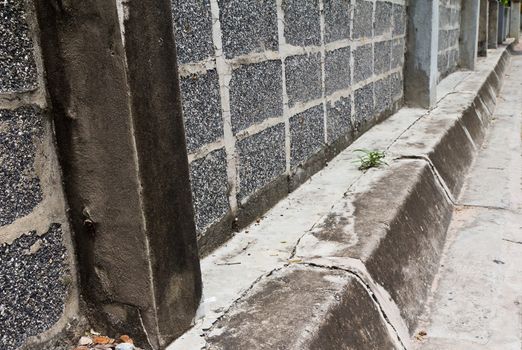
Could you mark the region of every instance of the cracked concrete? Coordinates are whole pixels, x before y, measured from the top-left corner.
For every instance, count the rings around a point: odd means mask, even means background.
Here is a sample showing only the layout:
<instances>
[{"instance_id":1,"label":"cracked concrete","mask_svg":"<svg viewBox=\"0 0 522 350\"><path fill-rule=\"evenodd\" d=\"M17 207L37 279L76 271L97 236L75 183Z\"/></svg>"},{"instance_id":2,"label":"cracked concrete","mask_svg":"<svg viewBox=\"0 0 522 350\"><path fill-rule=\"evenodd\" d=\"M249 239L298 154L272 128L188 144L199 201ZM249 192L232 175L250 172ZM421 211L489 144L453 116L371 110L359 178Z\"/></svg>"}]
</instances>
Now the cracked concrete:
<instances>
[{"instance_id":1,"label":"cracked concrete","mask_svg":"<svg viewBox=\"0 0 522 350\"><path fill-rule=\"evenodd\" d=\"M439 102L438 110L403 109L366 133L330 162L328 166L278 204L262 218L238 234L226 244L202 261L204 296L194 327L168 347L168 350L211 347L216 327L223 330L220 334L237 334L253 328L246 322L241 326L221 321L226 319L233 323L245 315L237 306L244 305L259 306L270 294L256 299L258 289L272 279L273 271L286 271L297 265L313 265L350 271L363 280L375 297L381 317L392 327L390 333L402 342L401 347L410 348L409 334L414 330L438 266L453 205L452 199L461 191L458 176L468 170L474 155L472 151L481 142L490 112L494 106L499 80L490 79L494 67L501 66L496 74L496 78L502 77L506 56L504 48L491 53L490 59L479 62L479 71L461 77L461 81L446 84L447 95ZM353 151L359 148L388 150L390 166L361 173L353 162ZM463 164L456 174L443 172L448 156L455 151ZM467 153L458 151L467 143L472 145ZM282 335L273 328L269 336L277 338ZM238 343L240 348L252 348L252 344ZM457 145L455 149L445 147L449 143ZM421 134L417 141L409 135Z\"/></svg>"}]
</instances>

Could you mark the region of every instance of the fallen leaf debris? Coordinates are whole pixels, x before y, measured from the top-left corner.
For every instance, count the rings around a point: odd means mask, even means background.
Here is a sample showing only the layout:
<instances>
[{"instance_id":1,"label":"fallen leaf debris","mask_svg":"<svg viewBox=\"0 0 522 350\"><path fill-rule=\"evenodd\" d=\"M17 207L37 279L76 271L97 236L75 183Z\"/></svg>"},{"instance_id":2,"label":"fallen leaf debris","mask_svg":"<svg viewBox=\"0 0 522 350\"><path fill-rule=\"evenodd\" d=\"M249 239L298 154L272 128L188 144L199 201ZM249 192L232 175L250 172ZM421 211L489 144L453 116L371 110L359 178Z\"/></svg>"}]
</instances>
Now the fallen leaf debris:
<instances>
[{"instance_id":1,"label":"fallen leaf debris","mask_svg":"<svg viewBox=\"0 0 522 350\"><path fill-rule=\"evenodd\" d=\"M127 335L123 335L116 339L103 335L98 332L91 330L79 339L77 345L73 350L144 350L134 345L133 339Z\"/></svg>"}]
</instances>

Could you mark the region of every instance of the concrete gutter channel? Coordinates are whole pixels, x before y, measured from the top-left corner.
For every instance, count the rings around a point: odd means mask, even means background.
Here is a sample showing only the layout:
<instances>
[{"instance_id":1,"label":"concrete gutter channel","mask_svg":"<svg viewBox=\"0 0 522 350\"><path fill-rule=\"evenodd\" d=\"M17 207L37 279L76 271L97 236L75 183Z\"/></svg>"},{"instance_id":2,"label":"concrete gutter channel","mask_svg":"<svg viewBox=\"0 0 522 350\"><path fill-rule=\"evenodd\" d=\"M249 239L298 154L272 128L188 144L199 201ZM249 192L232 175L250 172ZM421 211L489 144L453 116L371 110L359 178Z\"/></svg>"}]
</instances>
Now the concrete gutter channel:
<instances>
[{"instance_id":1,"label":"concrete gutter channel","mask_svg":"<svg viewBox=\"0 0 522 350\"><path fill-rule=\"evenodd\" d=\"M432 111L405 108L370 130L334 159L328 166L278 204L259 221L232 238L229 242L202 261L204 297L195 326L170 346L168 350L181 349L407 349L411 347L410 339L422 311L438 267L453 209L465 177L484 138L510 56L508 47L503 46L479 61L476 71L447 78L438 87L444 95ZM389 166L361 173L353 162L353 149L386 149Z\"/></svg>"}]
</instances>

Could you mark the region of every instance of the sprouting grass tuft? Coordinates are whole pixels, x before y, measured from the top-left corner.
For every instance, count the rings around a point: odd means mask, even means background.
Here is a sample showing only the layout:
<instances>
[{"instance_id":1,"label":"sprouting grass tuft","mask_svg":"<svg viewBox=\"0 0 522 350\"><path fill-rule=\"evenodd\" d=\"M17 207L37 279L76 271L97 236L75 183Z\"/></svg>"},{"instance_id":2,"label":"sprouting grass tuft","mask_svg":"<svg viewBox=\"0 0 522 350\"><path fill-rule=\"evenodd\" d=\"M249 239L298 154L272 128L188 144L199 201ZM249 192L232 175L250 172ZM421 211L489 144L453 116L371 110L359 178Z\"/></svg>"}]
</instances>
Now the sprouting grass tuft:
<instances>
[{"instance_id":1,"label":"sprouting grass tuft","mask_svg":"<svg viewBox=\"0 0 522 350\"><path fill-rule=\"evenodd\" d=\"M359 153L358 158L355 162L359 164L358 170L365 170L376 167L379 167L383 165L387 165L388 164L384 161L385 155L384 151L362 149L358 149L353 151Z\"/></svg>"}]
</instances>

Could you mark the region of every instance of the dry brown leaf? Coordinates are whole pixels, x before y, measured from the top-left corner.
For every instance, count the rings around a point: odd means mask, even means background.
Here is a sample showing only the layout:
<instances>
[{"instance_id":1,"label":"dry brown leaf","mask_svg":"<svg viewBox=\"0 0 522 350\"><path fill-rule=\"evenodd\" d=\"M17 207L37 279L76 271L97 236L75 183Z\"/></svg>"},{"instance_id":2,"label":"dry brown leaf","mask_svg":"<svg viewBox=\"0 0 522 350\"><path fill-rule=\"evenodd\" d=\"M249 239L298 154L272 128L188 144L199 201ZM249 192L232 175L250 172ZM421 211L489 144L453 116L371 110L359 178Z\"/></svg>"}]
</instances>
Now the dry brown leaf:
<instances>
[{"instance_id":1,"label":"dry brown leaf","mask_svg":"<svg viewBox=\"0 0 522 350\"><path fill-rule=\"evenodd\" d=\"M86 346L79 346L75 348L73 349L75 350L88 350L90 349Z\"/></svg>"},{"instance_id":2,"label":"dry brown leaf","mask_svg":"<svg viewBox=\"0 0 522 350\"><path fill-rule=\"evenodd\" d=\"M106 336L97 336L93 337L93 342L97 344L106 344L113 343L114 341L114 339L112 339Z\"/></svg>"},{"instance_id":3,"label":"dry brown leaf","mask_svg":"<svg viewBox=\"0 0 522 350\"><path fill-rule=\"evenodd\" d=\"M124 343L128 343L133 344L133 339L131 338L127 335L122 335L120 338L120 340Z\"/></svg>"}]
</instances>

